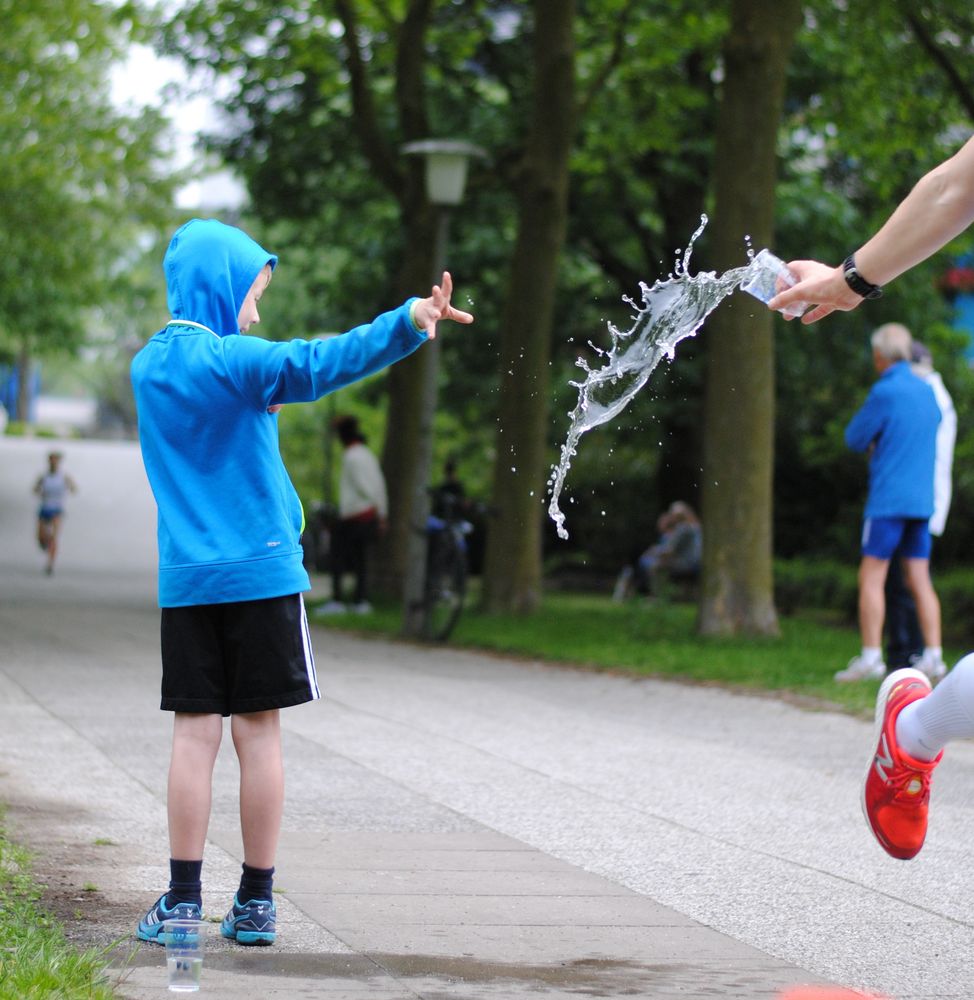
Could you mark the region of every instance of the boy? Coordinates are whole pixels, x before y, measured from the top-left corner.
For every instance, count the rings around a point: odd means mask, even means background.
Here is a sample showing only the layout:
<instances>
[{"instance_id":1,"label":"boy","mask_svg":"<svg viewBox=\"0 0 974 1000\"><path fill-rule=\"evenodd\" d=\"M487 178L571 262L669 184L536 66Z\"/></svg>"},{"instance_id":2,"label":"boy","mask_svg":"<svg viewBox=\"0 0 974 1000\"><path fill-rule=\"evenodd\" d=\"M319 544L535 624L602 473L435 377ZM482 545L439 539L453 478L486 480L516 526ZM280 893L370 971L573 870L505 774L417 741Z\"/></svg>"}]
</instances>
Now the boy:
<instances>
[{"instance_id":1,"label":"boy","mask_svg":"<svg viewBox=\"0 0 974 1000\"><path fill-rule=\"evenodd\" d=\"M259 320L258 305L278 260L241 231L213 220L195 219L175 232L164 259L171 322L138 353L131 368L144 464L158 508L159 602L162 609L162 709L175 712L168 790L171 885L139 922L138 938L158 942L164 920L201 916L201 864L210 811L212 773L227 715L240 767L240 812L245 857L240 885L220 933L243 944L271 944L277 932L271 881L283 807L283 772L279 709L319 698L302 594L311 585L302 564L302 510L279 453L276 413L284 403L311 401L403 358L435 335L439 319L471 323L473 316L452 308L450 275L425 299L416 298L341 337L325 341L271 342L243 335Z\"/></svg>"}]
</instances>

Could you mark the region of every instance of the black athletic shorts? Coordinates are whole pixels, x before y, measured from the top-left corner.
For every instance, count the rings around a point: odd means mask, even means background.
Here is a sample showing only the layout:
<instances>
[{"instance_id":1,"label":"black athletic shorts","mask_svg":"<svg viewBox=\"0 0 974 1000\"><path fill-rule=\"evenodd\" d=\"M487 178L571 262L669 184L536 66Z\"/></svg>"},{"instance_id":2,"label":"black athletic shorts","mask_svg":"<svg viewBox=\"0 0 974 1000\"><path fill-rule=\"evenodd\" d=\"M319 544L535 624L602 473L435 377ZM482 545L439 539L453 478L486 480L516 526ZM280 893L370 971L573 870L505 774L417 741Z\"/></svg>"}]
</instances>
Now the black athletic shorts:
<instances>
[{"instance_id":1,"label":"black athletic shorts","mask_svg":"<svg viewBox=\"0 0 974 1000\"><path fill-rule=\"evenodd\" d=\"M269 599L162 609L161 634L163 674L161 708L167 711L229 715L283 708L318 699L319 694L306 615L301 594Z\"/></svg>"}]
</instances>

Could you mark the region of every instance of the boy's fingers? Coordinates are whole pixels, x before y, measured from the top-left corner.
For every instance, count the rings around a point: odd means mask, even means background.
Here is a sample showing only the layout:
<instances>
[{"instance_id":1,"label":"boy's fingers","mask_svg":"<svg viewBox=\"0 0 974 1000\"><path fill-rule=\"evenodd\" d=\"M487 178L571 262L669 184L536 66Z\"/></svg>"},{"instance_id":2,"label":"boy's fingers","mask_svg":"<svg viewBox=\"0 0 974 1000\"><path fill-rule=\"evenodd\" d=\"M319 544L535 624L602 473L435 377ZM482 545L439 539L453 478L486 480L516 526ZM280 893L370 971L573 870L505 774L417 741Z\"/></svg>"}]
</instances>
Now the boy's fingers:
<instances>
[{"instance_id":1,"label":"boy's fingers","mask_svg":"<svg viewBox=\"0 0 974 1000\"><path fill-rule=\"evenodd\" d=\"M428 301L434 312L438 314L438 319L446 319L465 324L469 324L474 322L473 314L454 308L451 304L451 299L453 288L452 277L448 271L444 271L441 280L441 284L433 286L431 295ZM435 339L435 319L426 330L430 339Z\"/></svg>"}]
</instances>

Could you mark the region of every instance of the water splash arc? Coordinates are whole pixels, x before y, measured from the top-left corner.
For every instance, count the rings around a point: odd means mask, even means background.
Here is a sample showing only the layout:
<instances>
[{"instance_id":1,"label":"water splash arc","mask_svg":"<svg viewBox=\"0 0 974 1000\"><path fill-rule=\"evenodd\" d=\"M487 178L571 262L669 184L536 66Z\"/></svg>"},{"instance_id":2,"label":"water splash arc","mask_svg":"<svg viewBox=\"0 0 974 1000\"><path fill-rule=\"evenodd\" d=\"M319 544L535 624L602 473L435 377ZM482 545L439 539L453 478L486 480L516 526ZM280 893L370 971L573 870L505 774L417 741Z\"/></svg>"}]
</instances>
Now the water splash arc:
<instances>
[{"instance_id":1,"label":"water splash arc","mask_svg":"<svg viewBox=\"0 0 974 1000\"><path fill-rule=\"evenodd\" d=\"M554 467L548 483L550 498L548 512L560 538L567 539L566 518L558 503L581 435L618 416L645 385L663 357L673 359L679 342L696 334L705 320L723 300L750 278L751 265L729 270L719 275L715 272L688 273L693 245L708 222L704 215L681 260L677 259L673 275L650 286L640 283L642 305L628 298L624 300L635 309L633 325L623 332L610 323L611 348L596 352L605 360L602 366L594 369L581 357L576 362L585 374L584 380L569 383L578 389L578 402L570 414L570 424L566 440L562 447L559 464Z\"/></svg>"}]
</instances>

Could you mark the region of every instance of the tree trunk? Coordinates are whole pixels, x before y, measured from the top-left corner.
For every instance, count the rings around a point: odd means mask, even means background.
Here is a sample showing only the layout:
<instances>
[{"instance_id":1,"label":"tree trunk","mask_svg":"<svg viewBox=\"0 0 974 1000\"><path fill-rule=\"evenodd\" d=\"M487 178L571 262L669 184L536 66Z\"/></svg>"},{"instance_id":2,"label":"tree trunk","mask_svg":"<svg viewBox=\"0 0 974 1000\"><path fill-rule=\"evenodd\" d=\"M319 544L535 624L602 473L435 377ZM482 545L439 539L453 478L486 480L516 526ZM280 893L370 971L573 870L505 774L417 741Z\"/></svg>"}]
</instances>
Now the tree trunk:
<instances>
[{"instance_id":1,"label":"tree trunk","mask_svg":"<svg viewBox=\"0 0 974 1000\"><path fill-rule=\"evenodd\" d=\"M30 424L31 378L31 355L29 338L25 334L21 341L16 370L18 375L17 382L16 411L14 418L19 422L25 425Z\"/></svg>"},{"instance_id":2,"label":"tree trunk","mask_svg":"<svg viewBox=\"0 0 974 1000\"><path fill-rule=\"evenodd\" d=\"M396 279L399 301L410 295L429 294L436 221L425 196L424 166L419 158L404 158L383 129L378 116L367 64L359 47L358 11L352 0L335 0L335 8L343 25L347 41L346 64L358 138L373 171L399 203L401 220L409 248ZM413 507L414 469L424 449L429 447L429 428L421 426L424 394L435 377L436 354L424 347L389 369L387 380L388 405L385 440L381 460L390 501L389 530L379 542L373 580L377 593L398 599L401 595L409 557L410 538L416 516ZM399 135L403 142L430 138L426 105L424 43L432 8L432 0L410 0L398 27L395 104Z\"/></svg>"},{"instance_id":3,"label":"tree trunk","mask_svg":"<svg viewBox=\"0 0 974 1000\"><path fill-rule=\"evenodd\" d=\"M704 421L704 477L703 494L704 561L699 630L704 634L778 634L778 625L773 596L772 553L772 499L774 400L773 316L759 304L740 294L714 313L707 330L708 363ZM749 234L756 249L772 245L776 172L776 142L783 101L787 64L802 10L798 0L731 0L731 26L724 46L725 76L715 148L715 207L713 227L713 262L720 271L743 263L745 234Z\"/></svg>"},{"instance_id":4,"label":"tree trunk","mask_svg":"<svg viewBox=\"0 0 974 1000\"><path fill-rule=\"evenodd\" d=\"M414 466L424 444L423 439L432 429L422 427L420 416L424 411L423 398L435 373L428 370L438 361L428 344L388 369L386 385L388 403L386 419L386 432L381 460L390 502L388 531L379 544L374 575L377 593L399 600L401 596L407 568L410 537L415 517L413 509ZM406 254L398 281L401 300L410 295L429 293L431 272L433 268L432 249L434 238L427 214L403 206L403 219L415 221L414 233L424 234L415 240L415 249Z\"/></svg>"},{"instance_id":5,"label":"tree trunk","mask_svg":"<svg viewBox=\"0 0 974 1000\"><path fill-rule=\"evenodd\" d=\"M523 168L518 182L519 226L501 331L501 378L492 501L495 513L488 530L484 582L484 604L487 609L529 612L537 608L541 594L541 531L547 456L548 371L552 320L559 259L565 239L568 205L569 158L574 134L574 30L575 0L534 0L534 97Z\"/></svg>"}]
</instances>

